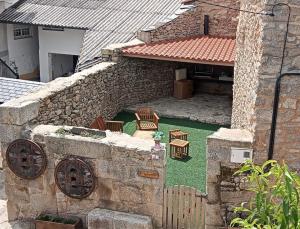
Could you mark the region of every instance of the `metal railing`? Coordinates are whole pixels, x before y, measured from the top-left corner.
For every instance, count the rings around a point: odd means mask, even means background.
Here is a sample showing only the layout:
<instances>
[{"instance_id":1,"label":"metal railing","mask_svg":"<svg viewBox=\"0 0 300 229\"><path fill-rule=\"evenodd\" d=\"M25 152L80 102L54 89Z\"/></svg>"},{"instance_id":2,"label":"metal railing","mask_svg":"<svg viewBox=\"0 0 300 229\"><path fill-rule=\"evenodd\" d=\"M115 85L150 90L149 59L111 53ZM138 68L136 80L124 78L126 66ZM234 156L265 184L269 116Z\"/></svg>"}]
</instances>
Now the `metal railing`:
<instances>
[{"instance_id":1,"label":"metal railing","mask_svg":"<svg viewBox=\"0 0 300 229\"><path fill-rule=\"evenodd\" d=\"M0 77L8 78L19 79L19 75L3 60L0 57Z\"/></svg>"}]
</instances>

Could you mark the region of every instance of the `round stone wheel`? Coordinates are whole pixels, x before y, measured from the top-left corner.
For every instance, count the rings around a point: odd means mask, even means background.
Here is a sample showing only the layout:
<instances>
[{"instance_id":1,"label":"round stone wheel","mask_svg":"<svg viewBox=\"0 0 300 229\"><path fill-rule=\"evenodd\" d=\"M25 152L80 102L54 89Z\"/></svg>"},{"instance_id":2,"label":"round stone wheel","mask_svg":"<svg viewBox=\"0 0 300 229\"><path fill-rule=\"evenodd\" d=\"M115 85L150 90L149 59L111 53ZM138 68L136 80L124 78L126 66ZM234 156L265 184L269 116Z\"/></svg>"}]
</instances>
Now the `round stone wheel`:
<instances>
[{"instance_id":1,"label":"round stone wheel","mask_svg":"<svg viewBox=\"0 0 300 229\"><path fill-rule=\"evenodd\" d=\"M68 157L59 162L55 170L55 180L58 187L64 194L72 198L78 199L82 199L86 198L91 195L95 188L96 184L96 179L94 174L93 169L89 164L80 158L76 157Z\"/></svg>"},{"instance_id":2,"label":"round stone wheel","mask_svg":"<svg viewBox=\"0 0 300 229\"><path fill-rule=\"evenodd\" d=\"M32 141L25 139L19 139L12 142L9 146L6 152L6 159L8 166L13 173L17 176L24 179L31 180L35 179L41 176L44 172L46 168L47 164L47 158L45 153L39 145Z\"/></svg>"}]
</instances>

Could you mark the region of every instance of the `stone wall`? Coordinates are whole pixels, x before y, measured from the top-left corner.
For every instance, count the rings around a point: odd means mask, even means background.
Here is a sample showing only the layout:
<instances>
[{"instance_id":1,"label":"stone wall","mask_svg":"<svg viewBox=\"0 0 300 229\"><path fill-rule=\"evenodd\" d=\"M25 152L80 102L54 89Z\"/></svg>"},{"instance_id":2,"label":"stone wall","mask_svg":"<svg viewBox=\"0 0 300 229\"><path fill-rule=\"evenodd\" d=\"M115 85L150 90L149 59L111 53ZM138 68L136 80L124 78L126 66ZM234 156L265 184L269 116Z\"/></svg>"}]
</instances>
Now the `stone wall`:
<instances>
[{"instance_id":1,"label":"stone wall","mask_svg":"<svg viewBox=\"0 0 300 229\"><path fill-rule=\"evenodd\" d=\"M208 200L206 208L206 228L211 229L218 228L222 226L228 226L234 216L233 210L235 206L239 206L243 202L247 202L250 198L250 193L246 189L246 184L242 182L240 177L232 176L240 168L240 164L231 163L231 147L251 149L252 147L252 140L253 138L250 132L245 130L231 129L227 129L221 128L219 131L208 137L207 142L207 200Z\"/></svg>"},{"instance_id":2,"label":"stone wall","mask_svg":"<svg viewBox=\"0 0 300 229\"><path fill-rule=\"evenodd\" d=\"M210 26L209 35L226 36L231 36L235 38L238 21L238 11L229 10L224 8L219 7L201 3L196 0L193 4L195 5L195 8L181 14L178 17L167 23L150 32L150 41L159 41L168 39L172 39L190 36L200 35L204 35L204 15L209 15L210 19L209 28ZM239 0L214 0L209 2L221 5L233 7L239 9Z\"/></svg>"},{"instance_id":3,"label":"stone wall","mask_svg":"<svg viewBox=\"0 0 300 229\"><path fill-rule=\"evenodd\" d=\"M8 200L8 216L10 220L21 219L31 219L44 212L52 213L62 215L72 215L79 216L85 221L87 214L95 208L101 208L144 215L151 216L155 226L159 228L162 224L163 198L163 193L165 178L165 150L159 151L151 151L152 141L134 138L125 134L114 134L107 131L107 136L101 139L97 139L90 137L84 137L80 135L59 134L57 132L62 127L46 126L42 125L36 127L28 137L41 146L44 150L47 156L48 164L45 172L38 178L34 180L27 180L19 178L8 168L4 156L5 187ZM61 192L55 183L54 170L59 161L70 155L81 157L93 167L96 178L96 189L90 196L81 200L69 198ZM140 176L138 172L143 170L158 172L160 178L154 179ZM160 158L154 161L151 155L156 155ZM64 127L65 130L71 130L71 127Z\"/></svg>"},{"instance_id":4,"label":"stone wall","mask_svg":"<svg viewBox=\"0 0 300 229\"><path fill-rule=\"evenodd\" d=\"M84 126L88 127L95 118L101 115L106 119L110 119L127 106L139 103L146 102L162 97L169 96L173 93L173 82L175 73L176 63L129 58L122 58L116 63L102 63L82 72L75 74L71 77L67 78L60 78L47 84L39 91L7 103L0 108L1 118L0 123L6 124L10 124L10 114L8 110L13 109L18 113L18 107L23 106L26 102L27 106L32 106L33 113L21 118L32 124L44 124L65 125Z\"/></svg>"},{"instance_id":5,"label":"stone wall","mask_svg":"<svg viewBox=\"0 0 300 229\"><path fill-rule=\"evenodd\" d=\"M255 161L261 163L267 159L271 124L272 120L272 112L276 79L279 77L285 35L287 27L288 10L286 6L277 6L274 11L275 17L253 15L245 13L241 13L237 39L237 53L234 92L234 103L232 123L234 128L245 128L253 132L254 136ZM277 133L275 143L275 155L274 159L281 160L285 160L293 169L300 169L299 157L300 147L297 143L300 135L299 128L299 96L300 90L299 83L299 79L293 76L284 78L282 83L278 118ZM300 72L300 61L299 57L300 41L300 29L299 14L300 16L299 0L287 1L291 8L291 18L283 67L283 72ZM273 5L280 1L271 0L263 2L254 0L249 1L242 0L242 9L252 10L258 12L262 10L271 11Z\"/></svg>"},{"instance_id":6,"label":"stone wall","mask_svg":"<svg viewBox=\"0 0 300 229\"><path fill-rule=\"evenodd\" d=\"M249 77L252 75L258 75L258 70L257 66L260 66L262 59L261 55L262 45L261 41L262 37L261 31L262 23L261 17L257 15L251 15L247 13L241 13L239 19L239 23L236 40L236 56L234 80L233 92L234 96L233 103L232 128L246 128L252 130L254 129L253 125L254 119L253 119L256 95L258 84L258 77ZM257 1L241 1L241 8L254 11L260 11L261 9L256 5Z\"/></svg>"},{"instance_id":7,"label":"stone wall","mask_svg":"<svg viewBox=\"0 0 300 229\"><path fill-rule=\"evenodd\" d=\"M110 119L127 106L171 95L173 90L173 83L175 68L176 64L167 62L152 61L137 59L124 58L119 60L117 64L111 64L106 68L102 69L100 65L93 68L97 71L90 72L84 79L79 80L69 87L43 100L40 107L38 119L36 119L37 123L48 124L60 124L82 126L89 126L92 121L101 114L105 119Z\"/></svg>"}]
</instances>

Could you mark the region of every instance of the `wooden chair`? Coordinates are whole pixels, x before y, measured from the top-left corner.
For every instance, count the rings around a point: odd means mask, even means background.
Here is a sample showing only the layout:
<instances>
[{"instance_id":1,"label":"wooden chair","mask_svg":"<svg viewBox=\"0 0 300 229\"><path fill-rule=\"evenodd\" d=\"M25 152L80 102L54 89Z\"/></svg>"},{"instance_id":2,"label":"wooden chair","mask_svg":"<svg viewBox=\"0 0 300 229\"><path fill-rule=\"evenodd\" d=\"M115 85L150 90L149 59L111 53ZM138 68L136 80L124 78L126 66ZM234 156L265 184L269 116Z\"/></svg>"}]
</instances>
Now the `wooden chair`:
<instances>
[{"instance_id":1,"label":"wooden chair","mask_svg":"<svg viewBox=\"0 0 300 229\"><path fill-rule=\"evenodd\" d=\"M113 132L123 132L124 121L104 121L104 120L100 115L91 125L90 127L93 129L103 130L101 131L109 130Z\"/></svg>"},{"instance_id":2,"label":"wooden chair","mask_svg":"<svg viewBox=\"0 0 300 229\"><path fill-rule=\"evenodd\" d=\"M157 114L150 108L146 108L140 108L136 111L135 115L136 117L137 129L139 130L154 131L158 130L158 126L159 118Z\"/></svg>"}]
</instances>

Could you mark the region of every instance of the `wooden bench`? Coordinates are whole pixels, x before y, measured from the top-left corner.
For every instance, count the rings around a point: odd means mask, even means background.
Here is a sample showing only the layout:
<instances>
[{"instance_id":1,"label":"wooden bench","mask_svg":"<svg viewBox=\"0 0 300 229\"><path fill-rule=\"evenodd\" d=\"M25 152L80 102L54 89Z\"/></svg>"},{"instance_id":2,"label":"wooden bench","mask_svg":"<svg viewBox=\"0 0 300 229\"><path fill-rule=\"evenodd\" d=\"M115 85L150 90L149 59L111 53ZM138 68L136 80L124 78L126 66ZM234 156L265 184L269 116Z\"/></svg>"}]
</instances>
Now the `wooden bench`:
<instances>
[{"instance_id":1,"label":"wooden bench","mask_svg":"<svg viewBox=\"0 0 300 229\"><path fill-rule=\"evenodd\" d=\"M91 124L90 128L94 129L103 130L101 131L109 130L113 132L123 132L123 128L124 122L122 121L104 121L104 119L100 116Z\"/></svg>"}]
</instances>

